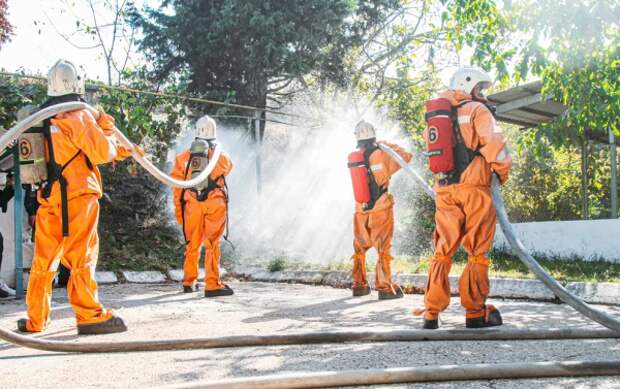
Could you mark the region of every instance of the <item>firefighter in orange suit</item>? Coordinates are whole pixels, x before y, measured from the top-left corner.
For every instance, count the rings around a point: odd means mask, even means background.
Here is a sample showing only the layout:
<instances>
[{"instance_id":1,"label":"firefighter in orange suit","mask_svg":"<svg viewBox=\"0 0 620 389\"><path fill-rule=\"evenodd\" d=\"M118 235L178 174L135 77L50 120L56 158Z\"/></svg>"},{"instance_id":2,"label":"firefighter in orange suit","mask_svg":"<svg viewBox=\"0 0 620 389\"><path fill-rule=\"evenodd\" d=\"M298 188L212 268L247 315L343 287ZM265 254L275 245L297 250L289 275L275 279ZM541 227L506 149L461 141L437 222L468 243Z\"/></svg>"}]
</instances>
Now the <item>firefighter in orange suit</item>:
<instances>
[{"instance_id":1,"label":"firefighter in orange suit","mask_svg":"<svg viewBox=\"0 0 620 389\"><path fill-rule=\"evenodd\" d=\"M234 291L220 280L219 266L221 254L220 247L220 242L226 228L228 207L228 191L225 178L231 171L233 167L230 157L225 153L221 153L215 167L204 184L192 189L174 189L174 202L177 221L181 224L186 242L185 253L183 286L186 293L196 292L199 288L197 281L199 276L199 259L201 247L205 246L205 297L215 297L232 295ZM216 123L210 116L204 116L196 122L196 138L189 149L179 154L176 159L174 169L171 176L178 179L187 180L198 175L206 166L213 155L216 138Z\"/></svg>"},{"instance_id":2,"label":"firefighter in orange suit","mask_svg":"<svg viewBox=\"0 0 620 389\"><path fill-rule=\"evenodd\" d=\"M376 131L372 124L362 121L356 125L355 132L358 150L363 150L370 190L370 202L365 204L356 202L354 217L354 248L352 277L353 277L352 296L362 296L370 294L370 289L366 276L366 251L372 247L376 249L379 257L376 266L375 286L380 300L402 298L403 293L400 287L391 280L391 250L394 225L393 209L394 201L393 197L388 191L389 182L392 175L401 168L397 163L378 147L376 139ZM379 142L393 149L408 163L413 155L396 145L381 141Z\"/></svg>"},{"instance_id":3,"label":"firefighter in orange suit","mask_svg":"<svg viewBox=\"0 0 620 389\"><path fill-rule=\"evenodd\" d=\"M17 328L23 332L40 332L46 328L50 320L50 308L53 280L60 262L71 271L67 287L68 297L76 316L77 328L79 335L113 333L126 331L126 324L109 309L105 309L99 301L94 273L98 257L98 239L97 228L99 213L99 199L102 195L101 177L97 165L126 157L131 154L120 146L112 133L114 119L101 111L98 120L88 110L79 110L60 114L44 123L50 141L45 142L49 161L47 183L38 192L39 207L36 216L35 248L29 280L26 301L28 308L28 319L19 319ZM73 65L68 61L60 60L51 69L48 75L48 99L41 108L71 101L81 101L84 93L84 84Z\"/></svg>"},{"instance_id":4,"label":"firefighter in orange suit","mask_svg":"<svg viewBox=\"0 0 620 389\"><path fill-rule=\"evenodd\" d=\"M436 195L436 229L433 237L435 253L431 259L428 279L424 300L425 304L423 329L437 329L439 313L449 305L450 295L449 273L453 256L461 243L468 254L468 262L459 280L459 291L461 303L466 310L466 328L476 328L502 325L502 319L499 310L486 302L489 291L488 269L490 261L486 254L491 248L495 233L496 215L490 190L492 174L497 174L502 184L507 181L512 162L505 145L505 139L490 109L485 105L486 99L481 91L491 85L491 77L483 71L475 68L460 68L452 77L449 90L442 93L440 97L448 99L456 110L456 117L464 146L472 152L472 158L459 176L448 178L436 179L435 189ZM427 129L425 136L428 142L429 134Z\"/></svg>"}]
</instances>

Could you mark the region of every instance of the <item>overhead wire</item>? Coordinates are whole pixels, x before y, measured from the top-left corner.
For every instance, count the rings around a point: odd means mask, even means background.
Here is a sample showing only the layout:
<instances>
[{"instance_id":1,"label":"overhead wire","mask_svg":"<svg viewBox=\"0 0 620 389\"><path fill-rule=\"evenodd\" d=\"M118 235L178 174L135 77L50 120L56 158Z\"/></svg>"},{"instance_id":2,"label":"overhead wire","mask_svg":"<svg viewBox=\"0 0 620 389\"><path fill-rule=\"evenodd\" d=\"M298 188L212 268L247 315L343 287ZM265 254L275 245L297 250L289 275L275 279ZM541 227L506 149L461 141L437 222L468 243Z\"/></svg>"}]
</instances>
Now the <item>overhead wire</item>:
<instances>
[{"instance_id":1,"label":"overhead wire","mask_svg":"<svg viewBox=\"0 0 620 389\"><path fill-rule=\"evenodd\" d=\"M167 98L172 98L189 101L231 108L247 110L257 112L264 112L276 115L284 116L307 120L314 120L314 118L296 114L278 111L267 107L257 107L233 103L222 102L220 101L203 98L184 95L144 90L120 86L113 86L96 83L87 83L86 85L96 90L105 89L114 90L136 94L143 94ZM6 72L0 72L0 75L10 77L14 77L28 79L32 79L42 81L47 81L46 77L21 74L20 73Z\"/></svg>"}]
</instances>

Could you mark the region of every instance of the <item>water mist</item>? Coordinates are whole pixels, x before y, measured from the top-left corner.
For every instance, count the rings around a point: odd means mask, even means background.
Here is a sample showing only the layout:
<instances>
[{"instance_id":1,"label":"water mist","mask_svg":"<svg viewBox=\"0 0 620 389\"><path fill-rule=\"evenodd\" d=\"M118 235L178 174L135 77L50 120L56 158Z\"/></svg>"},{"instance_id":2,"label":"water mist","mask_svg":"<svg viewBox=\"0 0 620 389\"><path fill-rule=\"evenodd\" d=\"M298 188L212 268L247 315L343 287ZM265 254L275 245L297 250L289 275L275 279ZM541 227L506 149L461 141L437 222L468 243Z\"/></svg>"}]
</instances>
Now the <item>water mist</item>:
<instances>
[{"instance_id":1,"label":"water mist","mask_svg":"<svg viewBox=\"0 0 620 389\"><path fill-rule=\"evenodd\" d=\"M311 263L315 265L347 261L353 253L353 225L354 201L346 156L357 146L353 130L360 117L344 105L331 104L329 112L317 117L317 126L312 128L304 127L310 123L299 123L299 127L268 122L260 153L262 163L261 190L258 194L256 162L258 147L247 127L235 128L218 123L218 141L233 160L234 168L227 180L230 191L230 239L235 247L234 257L238 260L258 261L265 262L281 256L289 262ZM395 213L397 236L402 213L415 214L410 199L419 192L400 172L393 177L390 188L396 199ZM365 114L364 119L374 124L378 131L378 139L398 144L411 151L407 134L381 112L373 111ZM178 142L177 152L188 148L195 134L190 129ZM393 255L398 255L400 247L406 245L402 237L394 242ZM369 258L377 258L373 250L369 250ZM309 112L300 109L296 112Z\"/></svg>"}]
</instances>

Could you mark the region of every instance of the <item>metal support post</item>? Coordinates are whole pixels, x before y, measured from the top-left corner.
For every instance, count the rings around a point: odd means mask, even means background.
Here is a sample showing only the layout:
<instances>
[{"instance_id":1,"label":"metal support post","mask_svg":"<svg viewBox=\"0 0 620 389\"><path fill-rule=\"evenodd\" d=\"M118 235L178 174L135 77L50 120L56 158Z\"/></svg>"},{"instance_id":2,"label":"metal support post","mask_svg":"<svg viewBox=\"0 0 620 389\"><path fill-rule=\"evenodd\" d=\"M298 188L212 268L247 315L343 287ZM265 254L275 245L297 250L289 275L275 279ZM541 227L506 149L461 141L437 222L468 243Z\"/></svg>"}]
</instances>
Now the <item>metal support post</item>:
<instances>
[{"instance_id":1,"label":"metal support post","mask_svg":"<svg viewBox=\"0 0 620 389\"><path fill-rule=\"evenodd\" d=\"M23 194L21 185L20 168L20 162L18 146L16 146L13 151L14 165L14 240L15 250L14 254L15 260L15 274L16 298L23 298L24 294L23 277L23 239L22 235L23 227L22 215L23 199Z\"/></svg>"},{"instance_id":2,"label":"metal support post","mask_svg":"<svg viewBox=\"0 0 620 389\"><path fill-rule=\"evenodd\" d=\"M618 197L617 176L617 151L615 135L610 125L609 130L610 156L611 174L610 186L611 198L611 218L614 219L618 218L618 205L617 201Z\"/></svg>"},{"instance_id":3,"label":"metal support post","mask_svg":"<svg viewBox=\"0 0 620 389\"><path fill-rule=\"evenodd\" d=\"M261 112L259 111L255 111L255 123L254 130L255 128L256 150L256 170L257 192L260 197L262 190L262 165L261 167L262 161L262 143L260 127L261 122L260 118Z\"/></svg>"},{"instance_id":4,"label":"metal support post","mask_svg":"<svg viewBox=\"0 0 620 389\"><path fill-rule=\"evenodd\" d=\"M581 176L582 196L582 219L587 220L588 218L588 163L588 140L584 138L582 145L581 157L582 159L581 168L582 178Z\"/></svg>"}]
</instances>

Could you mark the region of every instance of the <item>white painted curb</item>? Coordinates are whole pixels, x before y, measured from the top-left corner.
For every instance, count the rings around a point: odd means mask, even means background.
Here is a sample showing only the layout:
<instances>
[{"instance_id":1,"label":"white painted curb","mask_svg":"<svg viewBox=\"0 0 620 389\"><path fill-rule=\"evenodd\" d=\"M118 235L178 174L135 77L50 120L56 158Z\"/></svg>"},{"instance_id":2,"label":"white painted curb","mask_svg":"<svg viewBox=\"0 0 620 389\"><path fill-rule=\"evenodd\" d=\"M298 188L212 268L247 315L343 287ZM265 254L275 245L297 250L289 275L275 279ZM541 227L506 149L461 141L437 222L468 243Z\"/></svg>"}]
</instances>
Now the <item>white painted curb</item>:
<instances>
[{"instance_id":1,"label":"white painted curb","mask_svg":"<svg viewBox=\"0 0 620 389\"><path fill-rule=\"evenodd\" d=\"M255 281L299 283L330 286L338 288L350 288L352 283L351 273L344 271L333 271L329 272L317 271L290 271L269 272L263 269L252 267L243 267L239 266L234 269L233 275L239 278ZM556 301L557 297L538 280L523 279L491 278L490 283L490 292L489 297L523 299L545 301ZM579 283L567 283L566 288L589 303L595 303L613 305L620 305L620 284L606 283L593 284ZM394 276L394 280L409 293L423 293L426 285L427 275L421 274L399 273ZM458 296L458 276L450 276L451 293ZM368 273L367 278L370 284L374 289L374 273Z\"/></svg>"},{"instance_id":2,"label":"white painted curb","mask_svg":"<svg viewBox=\"0 0 620 389\"><path fill-rule=\"evenodd\" d=\"M184 277L184 273L182 269L172 269L167 272L167 274L169 279L176 282L182 282ZM204 281L205 275L205 271L204 267L199 269L199 274L198 281ZM220 278L224 278L228 273L225 268L220 268Z\"/></svg>"},{"instance_id":3,"label":"white painted curb","mask_svg":"<svg viewBox=\"0 0 620 389\"><path fill-rule=\"evenodd\" d=\"M130 283L148 284L153 283L165 283L167 280L165 276L161 272L155 271L143 271L139 272L133 271L123 271L122 274L126 281Z\"/></svg>"},{"instance_id":4,"label":"white painted curb","mask_svg":"<svg viewBox=\"0 0 620 389\"><path fill-rule=\"evenodd\" d=\"M351 273L346 271L284 271L272 272L256 267L249 267L237 266L231 273L221 268L220 273L222 278L230 276L253 281L266 282L280 282L330 286L338 288L350 288L352 283ZM556 301L557 299L551 291L545 287L543 283L537 280L522 279L492 278L490 282L490 293L488 297L522 299L545 301ZM620 284L612 283L586 283L570 282L565 287L588 303L614 305L620 305ZM163 273L156 271L122 271L123 278L129 283L150 284L166 283L167 281L182 282L184 272L180 269L169 270L166 277ZM423 293L428 275L423 274L397 273L393 279L409 293ZM95 277L96 281L101 284L108 284L120 282L114 272L96 272ZM458 292L458 276L450 276L451 293L456 296ZM375 273L368 273L367 278L370 286L374 288ZM204 280L204 269L200 269L199 280Z\"/></svg>"},{"instance_id":5,"label":"white painted curb","mask_svg":"<svg viewBox=\"0 0 620 389\"><path fill-rule=\"evenodd\" d=\"M99 284L110 284L117 283L118 279L115 273L113 272L107 271L103 271L105 272L95 272L95 281Z\"/></svg>"}]
</instances>

